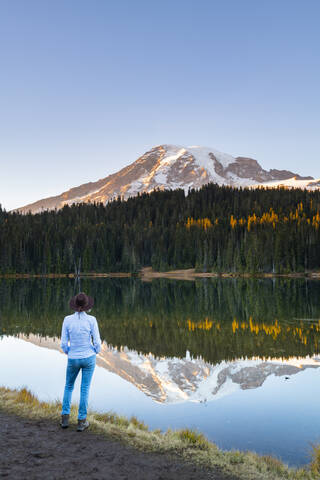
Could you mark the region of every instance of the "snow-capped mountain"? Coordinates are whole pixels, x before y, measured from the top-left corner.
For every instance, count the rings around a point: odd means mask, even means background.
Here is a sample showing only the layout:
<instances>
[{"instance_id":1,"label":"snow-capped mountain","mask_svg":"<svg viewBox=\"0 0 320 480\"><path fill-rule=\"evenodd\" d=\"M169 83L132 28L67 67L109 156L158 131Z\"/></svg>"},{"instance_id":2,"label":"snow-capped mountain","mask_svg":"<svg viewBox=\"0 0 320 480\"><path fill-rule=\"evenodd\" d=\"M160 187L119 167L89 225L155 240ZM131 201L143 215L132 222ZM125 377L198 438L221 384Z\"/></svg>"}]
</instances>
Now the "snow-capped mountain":
<instances>
[{"instance_id":1,"label":"snow-capped mountain","mask_svg":"<svg viewBox=\"0 0 320 480\"><path fill-rule=\"evenodd\" d=\"M194 360L187 351L184 359L174 358L156 358L152 354L146 355L140 354L125 347L120 350L103 343L101 351L97 356L97 365L104 368L131 383L155 401L169 404L189 401L205 403L229 395L238 390L252 389L260 387L270 375L281 376L288 376L296 374L307 368L320 368L320 361L319 357L293 358L289 360L273 359L266 360L254 359L241 359L230 362L223 361L215 366L198 358ZM45 348L60 350L60 338L45 338L35 335L18 335L21 339Z\"/></svg>"},{"instance_id":2,"label":"snow-capped mountain","mask_svg":"<svg viewBox=\"0 0 320 480\"><path fill-rule=\"evenodd\" d=\"M120 196L127 198L143 192L150 192L155 189L171 189L182 188L187 192L189 188L198 188L210 182L238 187L264 184L264 182L274 182L272 186L292 178L291 185L296 181L304 181L307 189L310 181L313 187L319 188L320 180L314 181L313 177L301 177L293 172L273 169L269 171L264 170L256 160L244 157L234 157L211 148L196 146L187 147L172 145L161 145L153 148L128 166L116 173L94 182L87 183L69 190L57 196L44 199L17 209L21 212L26 213L30 211L35 213L48 209L58 209L67 204L82 202L101 202L105 203L111 199Z\"/></svg>"}]
</instances>

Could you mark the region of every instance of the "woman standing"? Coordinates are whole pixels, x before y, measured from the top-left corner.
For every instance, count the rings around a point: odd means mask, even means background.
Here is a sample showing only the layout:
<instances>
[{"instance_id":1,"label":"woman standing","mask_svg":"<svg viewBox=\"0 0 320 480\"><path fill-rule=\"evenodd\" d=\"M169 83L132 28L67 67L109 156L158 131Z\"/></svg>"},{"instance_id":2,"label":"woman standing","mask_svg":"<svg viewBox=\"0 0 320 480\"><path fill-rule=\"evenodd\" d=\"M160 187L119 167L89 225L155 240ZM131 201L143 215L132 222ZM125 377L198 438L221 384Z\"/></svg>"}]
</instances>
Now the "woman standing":
<instances>
[{"instance_id":1,"label":"woman standing","mask_svg":"<svg viewBox=\"0 0 320 480\"><path fill-rule=\"evenodd\" d=\"M61 348L68 356L68 361L66 373L66 381L63 400L60 426L66 429L69 425L69 417L71 405L71 399L75 381L81 369L82 372L81 390L78 414L78 423L77 430L82 431L89 427L89 422L86 420L90 385L96 362L96 354L101 350L101 341L97 322L96 318L85 313L93 307L94 302L93 298L88 296L84 293L79 293L70 300L70 308L76 312L64 318L61 337Z\"/></svg>"}]
</instances>

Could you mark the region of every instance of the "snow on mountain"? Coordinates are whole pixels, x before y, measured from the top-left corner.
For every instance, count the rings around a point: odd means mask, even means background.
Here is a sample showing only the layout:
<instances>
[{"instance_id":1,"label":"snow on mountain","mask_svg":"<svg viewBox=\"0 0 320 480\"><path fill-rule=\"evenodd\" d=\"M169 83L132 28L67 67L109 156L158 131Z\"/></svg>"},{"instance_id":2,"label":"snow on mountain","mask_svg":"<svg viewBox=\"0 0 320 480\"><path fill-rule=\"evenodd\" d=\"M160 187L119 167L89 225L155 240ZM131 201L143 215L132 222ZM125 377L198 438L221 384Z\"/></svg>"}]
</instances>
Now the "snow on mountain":
<instances>
[{"instance_id":1,"label":"snow on mountain","mask_svg":"<svg viewBox=\"0 0 320 480\"><path fill-rule=\"evenodd\" d=\"M203 403L221 398L241 389L252 389L260 387L270 375L281 376L287 376L296 374L307 368L320 368L320 358L314 357L298 358L294 357L288 360L274 359L263 360L259 359L241 359L229 362L224 361L215 365L206 362L200 358L192 359L188 351L185 358L157 358L151 354L144 355L125 347L119 350L103 343L101 352L97 356L97 365L120 376L134 385L155 401L169 404L187 402L199 402ZM60 350L60 339L54 338L45 338L35 335L26 336L22 334L18 336L23 340L45 348Z\"/></svg>"},{"instance_id":2,"label":"snow on mountain","mask_svg":"<svg viewBox=\"0 0 320 480\"><path fill-rule=\"evenodd\" d=\"M262 184L254 185L253 188L257 187L272 188L282 187L283 188L295 188L312 190L316 190L320 188L320 179L300 179L296 177L291 178L279 181L274 181L266 182Z\"/></svg>"},{"instance_id":3,"label":"snow on mountain","mask_svg":"<svg viewBox=\"0 0 320 480\"><path fill-rule=\"evenodd\" d=\"M312 188L319 188L319 181L314 181L313 177L301 177L293 172L273 169L269 171L264 170L256 160L245 157L235 157L218 151L212 148L196 146L159 145L147 152L131 164L118 172L95 182L91 182L71 189L59 195L41 200L17 209L21 212L26 213L30 211L34 213L49 209L58 209L68 204L83 202L107 202L113 198L120 196L126 198L145 192L150 192L156 189L172 189L183 188L187 194L189 188L198 188L210 182L220 185L228 185L237 187L256 186L269 182L267 186L277 186L278 182L282 183L288 179L295 178L297 182L306 182L307 188L311 180L313 184Z\"/></svg>"}]
</instances>

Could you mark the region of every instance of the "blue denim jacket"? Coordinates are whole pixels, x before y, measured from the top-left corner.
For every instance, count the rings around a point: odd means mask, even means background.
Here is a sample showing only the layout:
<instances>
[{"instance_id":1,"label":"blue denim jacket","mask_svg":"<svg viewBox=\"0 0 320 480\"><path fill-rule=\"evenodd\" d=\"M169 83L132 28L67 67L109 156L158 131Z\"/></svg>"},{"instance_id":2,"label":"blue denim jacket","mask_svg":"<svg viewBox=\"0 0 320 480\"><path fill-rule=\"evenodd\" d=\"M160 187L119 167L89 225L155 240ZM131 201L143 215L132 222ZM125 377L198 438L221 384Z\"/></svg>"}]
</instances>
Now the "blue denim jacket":
<instances>
[{"instance_id":1,"label":"blue denim jacket","mask_svg":"<svg viewBox=\"0 0 320 480\"><path fill-rule=\"evenodd\" d=\"M101 350L101 341L97 321L95 317L87 314L84 312L76 312L73 314L65 317L63 323L61 337L61 347L64 352L68 354L68 358L73 359L85 358L97 353Z\"/></svg>"}]
</instances>

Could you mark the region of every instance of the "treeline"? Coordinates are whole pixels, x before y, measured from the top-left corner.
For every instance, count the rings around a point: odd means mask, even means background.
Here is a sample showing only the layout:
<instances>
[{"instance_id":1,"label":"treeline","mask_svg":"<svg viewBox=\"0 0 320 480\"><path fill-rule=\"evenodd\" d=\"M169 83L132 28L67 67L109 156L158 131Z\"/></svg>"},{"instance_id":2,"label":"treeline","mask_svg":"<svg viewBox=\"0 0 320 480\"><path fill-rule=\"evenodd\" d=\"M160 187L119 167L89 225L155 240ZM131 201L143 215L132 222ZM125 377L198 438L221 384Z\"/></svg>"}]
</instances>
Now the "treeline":
<instances>
[{"instance_id":1,"label":"treeline","mask_svg":"<svg viewBox=\"0 0 320 480\"><path fill-rule=\"evenodd\" d=\"M150 194L143 194L125 201L119 198L107 204L82 204L67 206L60 210L25 215L0 209L0 273L71 273L81 260L81 272L135 272L145 266L151 266L157 270L195 267L198 271L229 272L267 272L282 273L311 271L320 269L320 191L273 189L237 189L210 184L197 191L192 189L186 196L183 190L167 191L156 191Z\"/></svg>"},{"instance_id":2,"label":"treeline","mask_svg":"<svg viewBox=\"0 0 320 480\"><path fill-rule=\"evenodd\" d=\"M102 339L111 346L119 348L125 347L147 355L151 353L157 357L185 357L188 350L193 358L201 357L206 361L214 364L226 360L234 360L242 357L283 358L312 356L319 353L320 329L320 307L319 302L320 282L301 279L204 279L194 282L159 279L148 282L130 278L116 279L98 279L81 279L81 288L96 299L92 314L97 317ZM71 279L30 279L8 280L1 279L0 284L0 345L2 335L34 334L54 338L60 337L63 317L71 312L68 304L77 287Z\"/></svg>"}]
</instances>

